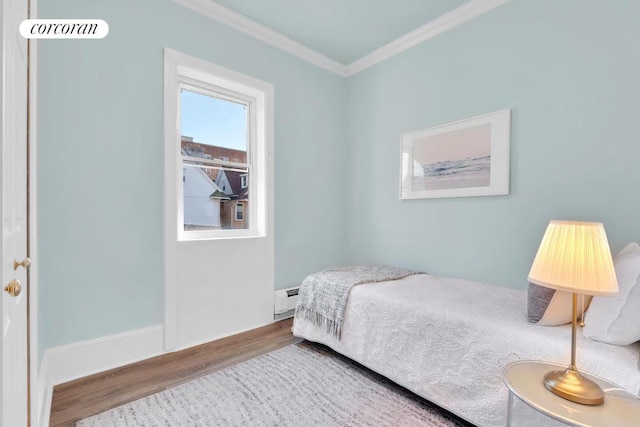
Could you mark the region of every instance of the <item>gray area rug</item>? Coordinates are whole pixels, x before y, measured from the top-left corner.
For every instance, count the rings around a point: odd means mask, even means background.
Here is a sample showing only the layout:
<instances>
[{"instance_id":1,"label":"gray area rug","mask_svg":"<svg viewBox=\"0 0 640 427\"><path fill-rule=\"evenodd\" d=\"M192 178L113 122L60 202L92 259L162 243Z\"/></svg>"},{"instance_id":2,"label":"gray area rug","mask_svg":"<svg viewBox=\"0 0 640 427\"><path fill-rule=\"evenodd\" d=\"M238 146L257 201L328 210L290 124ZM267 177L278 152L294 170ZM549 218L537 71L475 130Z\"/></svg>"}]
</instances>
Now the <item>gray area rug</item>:
<instances>
[{"instance_id":1,"label":"gray area rug","mask_svg":"<svg viewBox=\"0 0 640 427\"><path fill-rule=\"evenodd\" d=\"M323 346L302 341L189 382L80 421L76 426L129 426L133 427L156 426L400 426L429 426L442 427L471 425L371 371Z\"/></svg>"}]
</instances>

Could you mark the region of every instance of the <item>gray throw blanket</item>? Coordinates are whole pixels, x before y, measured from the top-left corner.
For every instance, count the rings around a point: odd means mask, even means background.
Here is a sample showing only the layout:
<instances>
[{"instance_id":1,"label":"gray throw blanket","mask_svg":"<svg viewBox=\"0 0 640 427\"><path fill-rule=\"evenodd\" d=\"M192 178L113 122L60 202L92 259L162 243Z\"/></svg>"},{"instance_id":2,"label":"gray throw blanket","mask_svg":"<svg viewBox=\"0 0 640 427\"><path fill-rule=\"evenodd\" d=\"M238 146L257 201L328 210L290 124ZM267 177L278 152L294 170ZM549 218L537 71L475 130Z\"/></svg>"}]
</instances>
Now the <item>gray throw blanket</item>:
<instances>
[{"instance_id":1,"label":"gray throw blanket","mask_svg":"<svg viewBox=\"0 0 640 427\"><path fill-rule=\"evenodd\" d=\"M346 304L349 293L352 287L359 284L396 280L419 273L392 267L376 265L329 269L308 276L303 282L299 291L299 296L295 311L295 317L302 317L317 326L326 326L327 333L340 339Z\"/></svg>"}]
</instances>

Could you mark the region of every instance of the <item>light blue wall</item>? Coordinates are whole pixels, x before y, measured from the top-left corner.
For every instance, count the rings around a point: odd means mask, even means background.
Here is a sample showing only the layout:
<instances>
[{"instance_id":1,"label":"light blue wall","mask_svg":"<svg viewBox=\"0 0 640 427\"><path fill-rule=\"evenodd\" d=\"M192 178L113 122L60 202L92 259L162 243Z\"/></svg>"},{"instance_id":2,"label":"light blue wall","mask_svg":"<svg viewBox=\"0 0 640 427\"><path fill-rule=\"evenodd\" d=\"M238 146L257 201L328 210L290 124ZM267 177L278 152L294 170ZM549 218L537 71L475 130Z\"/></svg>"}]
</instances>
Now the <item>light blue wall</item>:
<instances>
[{"instance_id":1,"label":"light blue wall","mask_svg":"<svg viewBox=\"0 0 640 427\"><path fill-rule=\"evenodd\" d=\"M637 52L640 45L640 2L629 0L611 2L575 0L551 1L511 0L511 2L349 79L349 133L353 150L351 251L361 261L386 263L424 270L436 274L466 278L513 287L525 287L528 270L549 219L603 221L614 253L640 236L640 57ZM511 163L511 194L507 196L446 199L398 200L400 134L504 108L512 108Z\"/></svg>"},{"instance_id":2,"label":"light blue wall","mask_svg":"<svg viewBox=\"0 0 640 427\"><path fill-rule=\"evenodd\" d=\"M335 208L346 204L348 195L343 190L349 162L346 149L346 80L179 6L168 0L105 1L59 0L39 0L39 18L101 18L110 24L110 33L104 40L46 40L39 43L38 106L38 173L40 352L50 347L162 323L163 319L163 47L168 47L257 78L275 85L275 132L276 288L298 284L308 273L344 262L348 248L340 239L347 234L346 212Z\"/></svg>"},{"instance_id":3,"label":"light blue wall","mask_svg":"<svg viewBox=\"0 0 640 427\"><path fill-rule=\"evenodd\" d=\"M293 286L311 271L353 261L386 263L515 287L524 287L529 266L549 219L603 220L614 252L631 240L640 240L639 160L640 156L640 57L635 53L640 45L640 3L630 0L513 1L349 79L342 79L165 0L90 2L78 0L39 0L39 17L98 17L110 23L110 35L102 41L44 41L39 44L38 191L39 239L40 351L50 347L161 323L163 314L162 261L162 47L169 47L275 84L276 122L276 287ZM511 195L496 197L400 201L398 195L400 133L504 108L512 108Z\"/></svg>"}]
</instances>

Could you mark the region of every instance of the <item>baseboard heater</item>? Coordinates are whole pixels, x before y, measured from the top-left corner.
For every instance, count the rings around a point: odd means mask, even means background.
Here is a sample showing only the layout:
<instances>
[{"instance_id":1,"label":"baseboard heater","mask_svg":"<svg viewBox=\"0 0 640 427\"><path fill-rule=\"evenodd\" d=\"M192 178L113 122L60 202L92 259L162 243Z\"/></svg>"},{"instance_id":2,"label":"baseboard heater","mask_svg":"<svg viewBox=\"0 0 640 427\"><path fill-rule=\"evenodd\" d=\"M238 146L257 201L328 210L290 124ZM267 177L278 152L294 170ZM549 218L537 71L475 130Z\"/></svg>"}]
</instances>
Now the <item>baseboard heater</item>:
<instances>
[{"instance_id":1,"label":"baseboard heater","mask_svg":"<svg viewBox=\"0 0 640 427\"><path fill-rule=\"evenodd\" d=\"M274 318L277 320L288 318L293 316L298 297L300 286L284 289L279 289L275 291L274 306Z\"/></svg>"}]
</instances>

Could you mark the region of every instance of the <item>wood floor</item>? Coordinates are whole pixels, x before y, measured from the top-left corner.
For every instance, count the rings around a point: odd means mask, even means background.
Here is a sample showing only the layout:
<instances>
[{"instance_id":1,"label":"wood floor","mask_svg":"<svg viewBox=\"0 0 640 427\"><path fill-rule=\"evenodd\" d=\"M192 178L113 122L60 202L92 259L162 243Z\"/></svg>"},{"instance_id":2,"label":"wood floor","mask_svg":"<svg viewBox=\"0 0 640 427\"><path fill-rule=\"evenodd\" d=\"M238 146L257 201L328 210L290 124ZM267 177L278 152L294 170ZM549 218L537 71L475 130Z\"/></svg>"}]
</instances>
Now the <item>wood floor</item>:
<instances>
[{"instance_id":1,"label":"wood floor","mask_svg":"<svg viewBox=\"0 0 640 427\"><path fill-rule=\"evenodd\" d=\"M73 426L76 421L163 390L285 346L297 341L291 333L292 319L288 319L250 331L177 352L171 353L66 383L54 387L50 421L50 427Z\"/></svg>"}]
</instances>

